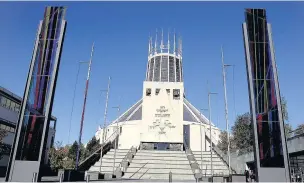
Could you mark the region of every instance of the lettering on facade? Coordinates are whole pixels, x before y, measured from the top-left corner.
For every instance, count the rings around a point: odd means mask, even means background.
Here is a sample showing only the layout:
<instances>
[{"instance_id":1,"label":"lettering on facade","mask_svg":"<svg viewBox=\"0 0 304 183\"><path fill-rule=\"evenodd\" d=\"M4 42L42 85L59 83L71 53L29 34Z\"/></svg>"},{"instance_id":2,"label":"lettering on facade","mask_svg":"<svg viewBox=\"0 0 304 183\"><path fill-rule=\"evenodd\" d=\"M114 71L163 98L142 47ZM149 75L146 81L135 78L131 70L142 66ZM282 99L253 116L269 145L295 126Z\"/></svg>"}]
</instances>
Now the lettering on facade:
<instances>
[{"instance_id":1,"label":"lettering on facade","mask_svg":"<svg viewBox=\"0 0 304 183\"><path fill-rule=\"evenodd\" d=\"M165 106L160 106L160 108L155 110L157 111L156 112L155 117L158 118L164 118L168 117L169 119L170 115L168 112L168 108L167 110Z\"/></svg>"},{"instance_id":2,"label":"lettering on facade","mask_svg":"<svg viewBox=\"0 0 304 183\"><path fill-rule=\"evenodd\" d=\"M166 134L165 128L175 128L175 126L170 122L168 118L170 118L170 114L168 109L164 106L160 106L157 110L156 108L156 112L154 116L155 117L155 121L154 121L152 126L149 126L149 129L159 129L158 135L159 134Z\"/></svg>"}]
</instances>

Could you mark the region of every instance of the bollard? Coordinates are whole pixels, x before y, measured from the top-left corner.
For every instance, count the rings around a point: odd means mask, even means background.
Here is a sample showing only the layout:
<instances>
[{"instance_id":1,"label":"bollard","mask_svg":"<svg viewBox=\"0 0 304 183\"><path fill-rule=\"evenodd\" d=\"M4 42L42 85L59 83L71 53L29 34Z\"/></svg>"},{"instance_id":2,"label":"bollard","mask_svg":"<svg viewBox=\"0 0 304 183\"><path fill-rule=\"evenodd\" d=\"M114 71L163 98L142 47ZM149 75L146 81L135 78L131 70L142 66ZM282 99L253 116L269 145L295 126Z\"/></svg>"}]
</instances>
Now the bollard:
<instances>
[{"instance_id":1,"label":"bollard","mask_svg":"<svg viewBox=\"0 0 304 183\"><path fill-rule=\"evenodd\" d=\"M86 176L86 183L88 183L90 180L90 175L88 173Z\"/></svg>"},{"instance_id":2,"label":"bollard","mask_svg":"<svg viewBox=\"0 0 304 183\"><path fill-rule=\"evenodd\" d=\"M171 183L172 181L172 172L170 170L169 175L169 182Z\"/></svg>"},{"instance_id":3,"label":"bollard","mask_svg":"<svg viewBox=\"0 0 304 183\"><path fill-rule=\"evenodd\" d=\"M35 171L33 174L32 182L37 182L37 173Z\"/></svg>"},{"instance_id":4,"label":"bollard","mask_svg":"<svg viewBox=\"0 0 304 183\"><path fill-rule=\"evenodd\" d=\"M64 177L62 176L65 174L61 173L63 174L60 174L59 181L61 183L62 182Z\"/></svg>"}]
</instances>

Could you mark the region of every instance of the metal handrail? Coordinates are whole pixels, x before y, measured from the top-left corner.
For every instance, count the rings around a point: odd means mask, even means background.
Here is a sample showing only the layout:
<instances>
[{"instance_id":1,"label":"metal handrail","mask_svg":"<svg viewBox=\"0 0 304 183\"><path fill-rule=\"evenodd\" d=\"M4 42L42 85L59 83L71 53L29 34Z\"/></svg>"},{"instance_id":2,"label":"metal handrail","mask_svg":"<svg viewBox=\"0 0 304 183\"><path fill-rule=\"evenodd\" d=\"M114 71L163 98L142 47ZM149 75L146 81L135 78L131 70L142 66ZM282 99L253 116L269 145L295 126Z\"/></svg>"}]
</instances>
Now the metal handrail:
<instances>
[{"instance_id":1,"label":"metal handrail","mask_svg":"<svg viewBox=\"0 0 304 183\"><path fill-rule=\"evenodd\" d=\"M192 155L194 158L194 162L199 165L200 164L198 164L196 159L191 149L189 148L187 142L186 144L186 140L185 142L184 145L185 143L186 154ZM202 174L202 170L201 170L200 166L198 166L198 171L199 169L200 174ZM195 175L196 172L194 171L196 170L191 167L192 170ZM190 163L192 162L188 159L188 155L187 158L189 162Z\"/></svg>"},{"instance_id":2,"label":"metal handrail","mask_svg":"<svg viewBox=\"0 0 304 183\"><path fill-rule=\"evenodd\" d=\"M113 136L118 131L120 130L116 129L116 131L112 133L110 137L106 139L104 143L100 145L102 146L95 151L89 156L84 160L81 162L80 161L79 167L85 162L89 159L96 154L98 154L98 152L102 150L107 143L108 145L108 143L113 141L118 135L117 133L114 139Z\"/></svg>"},{"instance_id":3,"label":"metal handrail","mask_svg":"<svg viewBox=\"0 0 304 183\"><path fill-rule=\"evenodd\" d=\"M199 165L193 153L193 151L189 148L188 147L189 154L193 156L194 158L195 163ZM202 171L200 167L200 165L199 168L198 168L200 173L202 173ZM194 173L195 173L195 172L194 171Z\"/></svg>"},{"instance_id":4,"label":"metal handrail","mask_svg":"<svg viewBox=\"0 0 304 183\"><path fill-rule=\"evenodd\" d=\"M122 160L116 169L117 171L118 167L121 171L122 165L122 164L127 158L130 153L133 149L133 146L132 146Z\"/></svg>"},{"instance_id":5,"label":"metal handrail","mask_svg":"<svg viewBox=\"0 0 304 183\"><path fill-rule=\"evenodd\" d=\"M212 143L215 145L211 146L214 148L212 149L226 164L227 166L228 164L228 159L227 155L216 146L211 140L211 138L206 135L208 139L209 138L211 144ZM235 169L233 168L232 167L230 163L230 171L236 173ZM212 138L215 139L213 135L211 135ZM206 129L209 130L211 129Z\"/></svg>"}]
</instances>

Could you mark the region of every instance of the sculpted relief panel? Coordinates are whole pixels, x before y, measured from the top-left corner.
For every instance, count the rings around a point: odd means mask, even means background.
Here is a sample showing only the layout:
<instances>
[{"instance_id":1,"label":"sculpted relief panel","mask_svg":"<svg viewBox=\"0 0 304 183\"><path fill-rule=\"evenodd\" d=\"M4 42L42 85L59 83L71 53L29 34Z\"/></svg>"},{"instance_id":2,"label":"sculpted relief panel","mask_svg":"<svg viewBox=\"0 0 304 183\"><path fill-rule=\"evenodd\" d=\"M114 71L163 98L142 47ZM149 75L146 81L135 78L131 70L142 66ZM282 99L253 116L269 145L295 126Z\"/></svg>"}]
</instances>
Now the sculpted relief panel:
<instances>
[{"instance_id":1,"label":"sculpted relief panel","mask_svg":"<svg viewBox=\"0 0 304 183\"><path fill-rule=\"evenodd\" d=\"M176 127L175 125L171 123L170 116L171 116L168 109L164 106L160 106L160 107L156 109L156 111L154 115L154 120L152 124L152 125L149 126L149 130L155 130L157 131L159 135L165 135L169 129L171 129Z\"/></svg>"}]
</instances>

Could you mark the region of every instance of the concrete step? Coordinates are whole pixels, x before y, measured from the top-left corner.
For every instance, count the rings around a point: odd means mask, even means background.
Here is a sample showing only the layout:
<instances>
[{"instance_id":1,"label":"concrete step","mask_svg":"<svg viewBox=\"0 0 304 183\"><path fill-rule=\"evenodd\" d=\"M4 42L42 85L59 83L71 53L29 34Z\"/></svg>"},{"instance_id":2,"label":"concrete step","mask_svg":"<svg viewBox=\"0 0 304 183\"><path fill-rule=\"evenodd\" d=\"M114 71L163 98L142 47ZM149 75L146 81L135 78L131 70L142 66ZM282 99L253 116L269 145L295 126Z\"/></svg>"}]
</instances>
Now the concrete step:
<instances>
[{"instance_id":1,"label":"concrete step","mask_svg":"<svg viewBox=\"0 0 304 183\"><path fill-rule=\"evenodd\" d=\"M102 162L114 162L114 158L104 158L103 157ZM121 162L123 159L124 158L115 158L115 162ZM100 160L97 162L96 163L100 162Z\"/></svg>"},{"instance_id":2,"label":"concrete step","mask_svg":"<svg viewBox=\"0 0 304 183\"><path fill-rule=\"evenodd\" d=\"M228 169L226 170L219 170L213 169L213 174L224 175L228 175L229 173ZM202 174L205 175L206 174L210 175L211 174L211 170L209 169L207 170L202 170Z\"/></svg>"},{"instance_id":3,"label":"concrete step","mask_svg":"<svg viewBox=\"0 0 304 183\"><path fill-rule=\"evenodd\" d=\"M113 166L114 162L114 161L108 162L104 162L103 160L102 165L103 166ZM98 167L100 166L100 162L96 162L93 166ZM120 161L121 162L116 161L115 162L115 166L120 166L118 165L122 162Z\"/></svg>"},{"instance_id":4,"label":"concrete step","mask_svg":"<svg viewBox=\"0 0 304 183\"><path fill-rule=\"evenodd\" d=\"M222 159L220 157L216 156L212 156L212 161L222 161ZM211 156L207 157L204 157L203 155L203 160L211 160ZM195 159L201 159L201 156L196 155L195 157L194 155Z\"/></svg>"},{"instance_id":5,"label":"concrete step","mask_svg":"<svg viewBox=\"0 0 304 183\"><path fill-rule=\"evenodd\" d=\"M189 166L189 162L188 159L176 161L177 160L162 160L160 159L156 160L140 159L136 159L136 155L134 159L133 159L131 164L133 163L137 163L142 164L146 163L161 164L182 164L180 165L188 164Z\"/></svg>"},{"instance_id":6,"label":"concrete step","mask_svg":"<svg viewBox=\"0 0 304 183\"><path fill-rule=\"evenodd\" d=\"M225 166L227 165L223 162L212 162L212 165L217 166ZM207 165L211 165L211 162L203 161L201 164L201 161L197 161L198 164Z\"/></svg>"},{"instance_id":7,"label":"concrete step","mask_svg":"<svg viewBox=\"0 0 304 183\"><path fill-rule=\"evenodd\" d=\"M178 162L175 163L177 164L168 164L152 163L147 163L149 164L143 163L135 163L132 161L131 165L128 167L137 168L142 168L140 167L149 168L166 168L183 169L189 169L191 168L188 162L188 164L178 164Z\"/></svg>"},{"instance_id":8,"label":"concrete step","mask_svg":"<svg viewBox=\"0 0 304 183\"><path fill-rule=\"evenodd\" d=\"M222 161L220 160L216 160L214 159L212 160L213 164L226 164ZM205 162L207 164L211 164L211 160L209 159L202 159L203 163ZM196 160L198 163L201 162L201 159L197 158Z\"/></svg>"},{"instance_id":9,"label":"concrete step","mask_svg":"<svg viewBox=\"0 0 304 183\"><path fill-rule=\"evenodd\" d=\"M106 154L102 157L105 158L114 158L114 154ZM115 158L123 158L127 155L125 154L117 154L116 153Z\"/></svg>"},{"instance_id":10,"label":"concrete step","mask_svg":"<svg viewBox=\"0 0 304 183\"><path fill-rule=\"evenodd\" d=\"M129 152L123 151L116 151L116 154L127 154ZM105 154L115 154L115 151L110 151Z\"/></svg>"},{"instance_id":11,"label":"concrete step","mask_svg":"<svg viewBox=\"0 0 304 183\"><path fill-rule=\"evenodd\" d=\"M211 151L202 151L202 154L211 154ZM193 154L201 154L201 151L192 151ZM214 154L215 154L214 150L213 153Z\"/></svg>"},{"instance_id":12,"label":"concrete step","mask_svg":"<svg viewBox=\"0 0 304 183\"><path fill-rule=\"evenodd\" d=\"M212 161L214 165L215 164L224 165L226 164L222 161L212 159L214 160ZM211 160L210 159L206 160L208 159L203 159L203 163L207 164L211 164ZM201 161L201 159L196 159L196 160L199 164Z\"/></svg>"},{"instance_id":13,"label":"concrete step","mask_svg":"<svg viewBox=\"0 0 304 183\"><path fill-rule=\"evenodd\" d=\"M228 170L228 167L225 165L214 165L213 163L213 169ZM201 164L199 163L198 163L202 169L211 169L211 164L202 164L202 167Z\"/></svg>"},{"instance_id":14,"label":"concrete step","mask_svg":"<svg viewBox=\"0 0 304 183\"><path fill-rule=\"evenodd\" d=\"M169 174L144 174L141 178L141 179L145 179L160 180L167 180L168 182L169 178ZM172 182L176 181L180 180L178 181L185 180L195 180L194 175L178 174L172 174Z\"/></svg>"},{"instance_id":15,"label":"concrete step","mask_svg":"<svg viewBox=\"0 0 304 183\"><path fill-rule=\"evenodd\" d=\"M122 152L126 153L131 149L117 149L116 148L116 152ZM115 150L115 149L110 149L109 153L110 152L114 152Z\"/></svg>"},{"instance_id":16,"label":"concrete step","mask_svg":"<svg viewBox=\"0 0 304 183\"><path fill-rule=\"evenodd\" d=\"M172 173L179 174L189 174L193 175L193 173L190 167L190 166L186 169L182 169L166 168L147 168L145 167L141 168L137 168L129 167L127 170L127 172L138 173L146 173L144 172L155 174L161 174L167 172L168 174L171 170Z\"/></svg>"},{"instance_id":17,"label":"concrete step","mask_svg":"<svg viewBox=\"0 0 304 183\"><path fill-rule=\"evenodd\" d=\"M126 172L123 178L135 179L148 180L165 180L167 182L169 179L169 172L159 173L160 174L152 173L132 173ZM172 180L195 180L194 175L186 174L172 174Z\"/></svg>"},{"instance_id":18,"label":"concrete step","mask_svg":"<svg viewBox=\"0 0 304 183\"><path fill-rule=\"evenodd\" d=\"M123 159L126 155L129 150L127 149L122 149L116 150L115 161L115 166L114 163L114 149L112 149L104 155L101 160L101 172L103 173L112 172L113 170L113 166L114 164L115 169L120 165ZM94 165L90 167L89 171L99 171L100 169L100 159L97 161L96 161Z\"/></svg>"},{"instance_id":19,"label":"concrete step","mask_svg":"<svg viewBox=\"0 0 304 183\"><path fill-rule=\"evenodd\" d=\"M135 159L142 160L148 160L146 159L151 160L169 160L180 161L187 160L187 157L186 156L182 157L166 156L142 156L137 155L133 158Z\"/></svg>"},{"instance_id":20,"label":"concrete step","mask_svg":"<svg viewBox=\"0 0 304 183\"><path fill-rule=\"evenodd\" d=\"M209 158L212 156L210 154L208 155L205 154L205 156L203 153L202 157L205 158ZM215 158L221 158L217 155L213 154L212 157ZM194 154L195 157L201 157L201 155L199 154Z\"/></svg>"},{"instance_id":21,"label":"concrete step","mask_svg":"<svg viewBox=\"0 0 304 183\"><path fill-rule=\"evenodd\" d=\"M122 178L137 179L146 180L150 179L155 180L163 180L168 181L169 177L169 172L172 171L172 180L195 180L193 173L186 155L184 151L166 151L144 150L139 150L136 154L130 165Z\"/></svg>"},{"instance_id":22,"label":"concrete step","mask_svg":"<svg viewBox=\"0 0 304 183\"><path fill-rule=\"evenodd\" d=\"M152 154L142 153L138 152L140 153L136 153L136 156L140 156L147 157L145 156L154 157L173 157L182 158L186 157L186 154L170 154L156 153Z\"/></svg>"},{"instance_id":23,"label":"concrete step","mask_svg":"<svg viewBox=\"0 0 304 183\"><path fill-rule=\"evenodd\" d=\"M101 168L101 172L111 172L112 171L113 173L113 167L111 166L102 166ZM89 171L94 171L98 172L100 169L100 167L98 166L94 166L90 167ZM116 167L115 168L116 170Z\"/></svg>"},{"instance_id":24,"label":"concrete step","mask_svg":"<svg viewBox=\"0 0 304 183\"><path fill-rule=\"evenodd\" d=\"M140 153L153 154L185 154L185 151L166 151L152 150L140 150L136 153Z\"/></svg>"}]
</instances>

